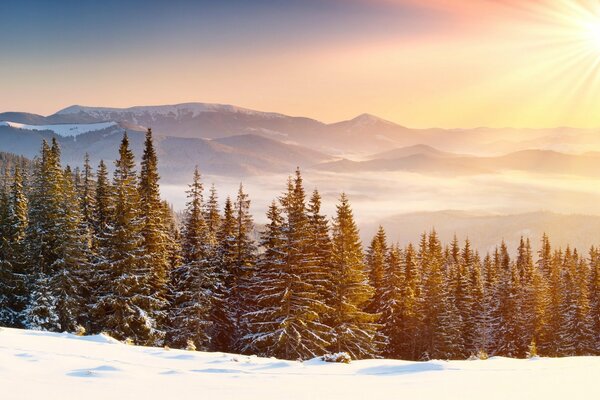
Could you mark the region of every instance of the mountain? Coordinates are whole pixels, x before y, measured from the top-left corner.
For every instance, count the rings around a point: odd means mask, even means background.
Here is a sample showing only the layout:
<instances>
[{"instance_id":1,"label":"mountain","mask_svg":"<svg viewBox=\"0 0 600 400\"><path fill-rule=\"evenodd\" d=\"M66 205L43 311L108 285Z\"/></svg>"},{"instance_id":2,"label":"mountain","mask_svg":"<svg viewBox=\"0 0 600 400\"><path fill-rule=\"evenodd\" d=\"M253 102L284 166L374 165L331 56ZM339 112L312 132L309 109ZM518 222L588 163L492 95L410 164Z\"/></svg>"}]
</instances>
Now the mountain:
<instances>
[{"instance_id":1,"label":"mountain","mask_svg":"<svg viewBox=\"0 0 600 400\"><path fill-rule=\"evenodd\" d=\"M431 146L421 144L399 148L394 149L379 153L370 156L367 158L372 160L383 159L395 159L417 155L424 155L438 157L458 157L459 155L454 153L446 152L437 149Z\"/></svg>"},{"instance_id":2,"label":"mountain","mask_svg":"<svg viewBox=\"0 0 600 400\"><path fill-rule=\"evenodd\" d=\"M369 157L367 161L354 161L345 159L323 163L315 166L317 170L336 172L349 172L354 173L372 171L403 171L427 174L433 174L453 176L462 175L472 175L486 173L496 173L504 171L522 171L534 173L539 173L573 175L595 177L600 177L600 153L590 152L582 154L567 154L549 150L530 149L493 157L481 157L455 154L441 151L427 145L418 145L409 147L396 149Z\"/></svg>"},{"instance_id":3,"label":"mountain","mask_svg":"<svg viewBox=\"0 0 600 400\"><path fill-rule=\"evenodd\" d=\"M85 124L115 121L127 129L144 130L150 126L157 135L211 139L250 134L258 135L340 156L351 154L365 155L383 152L396 148L418 145L427 145L446 152L475 154L498 155L533 148L566 152L581 152L592 146L600 148L600 129L555 128L551 129L482 128L464 129L414 129L405 127L370 114L363 114L349 120L328 124L310 118L253 110L232 105L203 103L185 103L173 105L139 106L124 108L90 107L78 105L68 107L46 117L34 114L13 112L0 114L0 120L32 125L69 124Z\"/></svg>"},{"instance_id":4,"label":"mountain","mask_svg":"<svg viewBox=\"0 0 600 400\"><path fill-rule=\"evenodd\" d=\"M203 173L239 177L277 173L289 173L297 167L305 168L332 159L329 155L300 146L285 143L257 135L248 134L216 139L176 137L156 135L156 144L160 159L160 171L166 183L177 183L186 181L197 164ZM0 149L32 158L37 155L42 141L56 137L61 145L62 158L65 164L81 166L85 152L90 155L90 160L95 166L102 158L110 166L117 157L118 147L126 127L134 153L139 157L142 151L145 132L131 124L112 122L96 122L92 123L32 125L3 120L0 124Z\"/></svg>"}]
</instances>

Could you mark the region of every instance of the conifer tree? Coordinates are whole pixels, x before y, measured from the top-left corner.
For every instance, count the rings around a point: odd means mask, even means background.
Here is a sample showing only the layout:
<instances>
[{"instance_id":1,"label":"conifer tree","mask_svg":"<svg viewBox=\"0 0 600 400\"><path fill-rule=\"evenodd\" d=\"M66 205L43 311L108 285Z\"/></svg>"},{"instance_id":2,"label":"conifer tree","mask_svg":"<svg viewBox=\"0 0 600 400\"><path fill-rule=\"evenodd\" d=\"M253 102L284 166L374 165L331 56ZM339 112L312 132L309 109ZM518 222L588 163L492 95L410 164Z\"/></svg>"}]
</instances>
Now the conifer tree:
<instances>
[{"instance_id":1,"label":"conifer tree","mask_svg":"<svg viewBox=\"0 0 600 400\"><path fill-rule=\"evenodd\" d=\"M380 322L382 326L381 331L385 339L384 356L391 358L400 358L405 354L404 352L408 339L405 334L407 326L407 321L410 317L406 305L410 300L403 268L402 252L396 245L392 245L389 250L386 261L383 280L381 286L382 293L380 306L381 312Z\"/></svg>"},{"instance_id":2,"label":"conifer tree","mask_svg":"<svg viewBox=\"0 0 600 400\"><path fill-rule=\"evenodd\" d=\"M387 238L385 231L381 225L376 234L373 238L366 254L366 263L369 274L369 278L370 284L375 290L373 298L367 310L372 313L379 313L383 310L382 298L384 290L383 284L386 265L385 265L388 252Z\"/></svg>"},{"instance_id":3,"label":"conifer tree","mask_svg":"<svg viewBox=\"0 0 600 400\"><path fill-rule=\"evenodd\" d=\"M29 328L56 331L60 331L60 323L56 309L58 300L50 288L50 278L56 274L55 263L59 258L59 239L62 233L60 221L62 214L61 199L62 181L64 177L60 164L60 153L57 142L53 139L52 148L43 140L40 160L37 163L34 173L31 195L27 240L28 268L31 272L30 295L28 306L26 310L26 324Z\"/></svg>"},{"instance_id":4,"label":"conifer tree","mask_svg":"<svg viewBox=\"0 0 600 400\"><path fill-rule=\"evenodd\" d=\"M153 142L152 132L149 128L145 138L144 151L142 157L139 186L139 194L141 233L142 239L141 246L142 254L141 263L148 281L150 303L147 308L148 317L156 322L152 333L154 344L158 345L162 343L166 321L169 268L170 263L169 257L167 233L163 221L163 206L160 198L158 165L158 161Z\"/></svg>"},{"instance_id":5,"label":"conifer tree","mask_svg":"<svg viewBox=\"0 0 600 400\"><path fill-rule=\"evenodd\" d=\"M236 221L233 204L230 198L226 197L223 216L222 220L219 224L219 229L217 233L217 246L214 256L211 261L214 270L220 277L221 285L217 290L217 295L225 300L223 306L215 308L211 316L212 328L211 339L212 337L211 349L215 351L233 351L234 343L236 339L236 326L233 317L233 311L229 307L233 305L231 296L234 280L235 257Z\"/></svg>"},{"instance_id":6,"label":"conifer tree","mask_svg":"<svg viewBox=\"0 0 600 400\"><path fill-rule=\"evenodd\" d=\"M327 217L321 213L321 197L318 190L314 190L308 204L308 239L307 243L308 249L308 257L313 268L313 283L316 289L319 293L319 299L327 305L334 296L332 272L332 246ZM327 307L327 309L321 314L320 319L324 324L329 325L330 321L331 307Z\"/></svg>"},{"instance_id":7,"label":"conifer tree","mask_svg":"<svg viewBox=\"0 0 600 400\"><path fill-rule=\"evenodd\" d=\"M367 273L363 260L362 248L358 231L347 196L342 194L337 209L337 214L333 224L332 241L332 266L335 292L331 305L333 309L332 317L332 329L334 335L330 349L336 352L347 351L354 359L373 357L378 355L377 331L379 327L376 323L378 315L365 312L364 310L373 296L373 288L369 285Z\"/></svg>"},{"instance_id":8,"label":"conifer tree","mask_svg":"<svg viewBox=\"0 0 600 400\"><path fill-rule=\"evenodd\" d=\"M162 339L162 332L154 318L155 300L150 298L152 293L152 277L143 258L143 250L142 221L139 204L140 200L136 179L134 156L129 146L129 140L125 133L119 149L119 158L115 163L115 167L113 183L114 199L107 237L99 250L103 263L101 268L106 282L111 282L110 289L99 295L96 308L99 315L100 329L121 340L129 339L138 344L153 345Z\"/></svg>"},{"instance_id":9,"label":"conifer tree","mask_svg":"<svg viewBox=\"0 0 600 400\"><path fill-rule=\"evenodd\" d=\"M183 264L172 272L173 289L170 319L169 343L175 347L183 348L193 342L195 348L205 350L210 347L210 333L211 323L210 318L213 307L221 305L217 296L217 287L219 283L215 272L210 262L210 246L208 240L208 231L203 212L203 187L197 167L194 172L193 181L188 190L188 201L186 210L182 240Z\"/></svg>"},{"instance_id":10,"label":"conifer tree","mask_svg":"<svg viewBox=\"0 0 600 400\"><path fill-rule=\"evenodd\" d=\"M245 297L246 292L247 278L250 276L255 265L256 257L256 247L252 235L254 229L254 225L250 209L250 200L248 195L244 192L243 185L240 184L236 200L233 207L234 224L233 235L233 256L230 273L230 277L229 296L227 300L226 309L229 314L229 318L232 322L236 329L234 338L235 346L240 346L239 341L242 335L240 323L241 317L246 312L251 310L248 303L249 299Z\"/></svg>"},{"instance_id":11,"label":"conifer tree","mask_svg":"<svg viewBox=\"0 0 600 400\"><path fill-rule=\"evenodd\" d=\"M27 303L27 279L25 242L28 219L28 201L24 194L23 179L19 165L15 166L10 190L5 189L0 193L1 221L2 238L0 244L0 325L12 327L24 327L23 313Z\"/></svg>"},{"instance_id":12,"label":"conifer tree","mask_svg":"<svg viewBox=\"0 0 600 400\"><path fill-rule=\"evenodd\" d=\"M265 249L248 283L247 289L250 296L249 304L257 309L247 314L246 323L248 332L244 337L247 349L252 349L260 354L270 354L289 359L306 359L325 353L328 343L329 327L321 322L320 316L326 313L327 307L319 296L323 293L319 286L322 281L321 265L317 264L310 247L311 230L306 211L305 196L300 173L298 170L294 181L289 180L288 193L281 199L287 219L283 220L276 205L272 203L268 216L270 223L261 245Z\"/></svg>"}]
</instances>

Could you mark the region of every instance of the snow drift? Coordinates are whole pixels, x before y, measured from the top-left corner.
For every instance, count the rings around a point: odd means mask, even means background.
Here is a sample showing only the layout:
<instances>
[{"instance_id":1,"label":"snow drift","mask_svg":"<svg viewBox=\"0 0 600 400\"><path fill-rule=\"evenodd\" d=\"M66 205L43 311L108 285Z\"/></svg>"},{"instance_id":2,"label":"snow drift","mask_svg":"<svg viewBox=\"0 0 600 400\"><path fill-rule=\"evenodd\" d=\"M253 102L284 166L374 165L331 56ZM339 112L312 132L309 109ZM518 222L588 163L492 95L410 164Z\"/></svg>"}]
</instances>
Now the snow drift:
<instances>
[{"instance_id":1,"label":"snow drift","mask_svg":"<svg viewBox=\"0 0 600 400\"><path fill-rule=\"evenodd\" d=\"M0 328L0 384L3 400L30 399L111 399L132 398L145 400L179 398L232 399L398 399L524 399L599 398L600 387L593 382L600 372L600 357L519 360L503 358L492 358L488 360L411 362L392 360L366 360L343 364L328 363L318 360L298 362L219 353L209 353L130 346L103 335L80 337L73 335Z\"/></svg>"}]
</instances>

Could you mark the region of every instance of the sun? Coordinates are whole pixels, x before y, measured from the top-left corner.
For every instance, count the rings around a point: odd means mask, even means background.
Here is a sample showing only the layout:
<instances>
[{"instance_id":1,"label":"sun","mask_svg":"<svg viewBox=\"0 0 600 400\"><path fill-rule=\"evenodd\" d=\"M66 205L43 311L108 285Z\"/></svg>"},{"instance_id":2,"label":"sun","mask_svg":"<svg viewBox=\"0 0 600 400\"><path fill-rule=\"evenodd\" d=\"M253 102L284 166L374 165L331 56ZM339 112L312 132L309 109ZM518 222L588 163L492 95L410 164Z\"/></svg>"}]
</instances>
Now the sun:
<instances>
[{"instance_id":1,"label":"sun","mask_svg":"<svg viewBox=\"0 0 600 400\"><path fill-rule=\"evenodd\" d=\"M591 48L596 52L600 53L600 17L596 17L593 21L588 21L584 22L583 27L583 33Z\"/></svg>"}]
</instances>

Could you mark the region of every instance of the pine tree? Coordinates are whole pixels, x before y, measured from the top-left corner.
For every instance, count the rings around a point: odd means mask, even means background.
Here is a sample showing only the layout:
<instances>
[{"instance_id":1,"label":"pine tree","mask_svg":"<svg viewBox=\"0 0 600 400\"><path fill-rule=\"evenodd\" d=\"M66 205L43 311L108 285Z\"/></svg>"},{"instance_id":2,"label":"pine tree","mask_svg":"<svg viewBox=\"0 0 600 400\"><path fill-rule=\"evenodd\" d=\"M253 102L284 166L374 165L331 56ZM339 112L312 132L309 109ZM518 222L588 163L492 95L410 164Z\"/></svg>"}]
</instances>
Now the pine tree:
<instances>
[{"instance_id":1,"label":"pine tree","mask_svg":"<svg viewBox=\"0 0 600 400\"><path fill-rule=\"evenodd\" d=\"M30 272L30 297L26 312L26 324L29 328L56 331L60 331L60 323L56 309L58 299L54 295L49 286L50 280L57 272L54 267L60 256L59 252L61 231L60 221L62 217L61 196L63 173L60 166L60 153L57 143L54 139L51 148L45 140L42 144L41 156L35 168L31 193L29 221L27 232L27 240L28 268Z\"/></svg>"},{"instance_id":2,"label":"pine tree","mask_svg":"<svg viewBox=\"0 0 600 400\"><path fill-rule=\"evenodd\" d=\"M68 167L64 173L64 178L62 182L62 199L61 203L62 214L60 219L57 223L61 231L58 243L59 257L53 265L54 273L49 279L50 292L56 297L56 310L61 331L75 331L79 325L88 325L90 311L88 305L91 301L89 281L90 283L90 239L88 227L81 212L79 200L75 187L71 171Z\"/></svg>"},{"instance_id":3,"label":"pine tree","mask_svg":"<svg viewBox=\"0 0 600 400\"><path fill-rule=\"evenodd\" d=\"M423 351L421 358L425 359L434 358L442 359L455 357L463 351L462 344L459 340L460 334L459 316L454 301L453 295L449 286L446 271L446 263L448 258L444 254L436 232L432 231L425 245L426 249L421 259L421 269L423 273L423 297L422 301L423 325Z\"/></svg>"},{"instance_id":4,"label":"pine tree","mask_svg":"<svg viewBox=\"0 0 600 400\"><path fill-rule=\"evenodd\" d=\"M182 240L183 264L172 272L172 284L173 290L170 317L170 328L168 338L170 345L180 348L185 348L189 343L193 343L195 348L204 350L209 349L210 343L211 314L214 307L221 305L217 296L217 288L219 284L216 274L210 262L210 245L208 239L208 231L203 212L203 188L198 168L194 172L193 181L188 190L188 201L186 210Z\"/></svg>"},{"instance_id":5,"label":"pine tree","mask_svg":"<svg viewBox=\"0 0 600 400\"><path fill-rule=\"evenodd\" d=\"M376 323L378 315L365 312L364 310L372 298L374 290L369 284L366 270L363 260L362 246L360 240L358 231L347 196L342 193L333 226L332 241L332 266L335 292L331 305L333 309L332 329L334 335L330 349L336 352L347 352L355 359L378 356L377 331L379 327Z\"/></svg>"},{"instance_id":6,"label":"pine tree","mask_svg":"<svg viewBox=\"0 0 600 400\"><path fill-rule=\"evenodd\" d=\"M407 321L410 317L407 312L407 304L411 299L409 298L410 294L407 289L403 266L403 256L401 251L396 245L392 245L387 254L383 279L381 283L381 288L382 294L380 307L381 313L380 322L382 326L381 331L385 339L385 345L384 356L391 358L401 358L404 354L407 339L405 334Z\"/></svg>"},{"instance_id":7,"label":"pine tree","mask_svg":"<svg viewBox=\"0 0 600 400\"><path fill-rule=\"evenodd\" d=\"M221 216L219 211L218 196L216 188L213 183L210 189L209 196L207 200L204 205L204 218L206 222L207 227L209 244L213 247L213 252L217 245L217 237L221 220Z\"/></svg>"},{"instance_id":8,"label":"pine tree","mask_svg":"<svg viewBox=\"0 0 600 400\"><path fill-rule=\"evenodd\" d=\"M5 189L0 193L1 221L2 238L0 244L0 326L19 327L24 327L23 313L27 303L27 279L25 241L28 221L28 201L24 194L23 179L19 165L14 170L11 187Z\"/></svg>"},{"instance_id":9,"label":"pine tree","mask_svg":"<svg viewBox=\"0 0 600 400\"><path fill-rule=\"evenodd\" d=\"M236 221L233 204L230 198L227 197L224 208L223 218L219 225L219 229L217 233L217 247L211 260L212 267L220 277L221 285L217 290L218 297L224 299L224 303L222 307L215 308L211 316L212 328L212 344L211 349L214 351L234 351L233 348L237 335L233 312L229 307L233 305L232 292L234 280L235 258Z\"/></svg>"},{"instance_id":10,"label":"pine tree","mask_svg":"<svg viewBox=\"0 0 600 400\"><path fill-rule=\"evenodd\" d=\"M83 176L81 178L81 183L80 198L82 218L90 231L92 230L95 222L94 213L95 203L96 199L94 175L90 163L88 154L86 152L84 160Z\"/></svg>"},{"instance_id":11,"label":"pine tree","mask_svg":"<svg viewBox=\"0 0 600 400\"><path fill-rule=\"evenodd\" d=\"M163 333L158 326L154 314L156 301L149 297L154 293L152 285L153 279L143 259L143 251L142 220L139 207L140 199L136 179L134 156L130 149L127 135L125 133L119 149L119 158L115 163L113 184L114 200L113 210L107 231L107 238L102 244L99 250L103 264L101 268L106 282L112 282L108 290L99 295L96 307L99 320L99 328L120 340L129 339L138 344L153 345L160 341Z\"/></svg>"},{"instance_id":12,"label":"pine tree","mask_svg":"<svg viewBox=\"0 0 600 400\"><path fill-rule=\"evenodd\" d=\"M150 291L148 298L150 302L147 307L148 318L152 319L154 324L151 344L158 345L163 343L165 332L165 326L167 319L169 265L168 238L163 219L163 209L160 197L158 166L158 161L153 142L152 132L149 128L145 138L144 151L142 157L139 186L141 234L142 238L141 247L143 255L141 259L142 267L148 279L148 287Z\"/></svg>"},{"instance_id":13,"label":"pine tree","mask_svg":"<svg viewBox=\"0 0 600 400\"><path fill-rule=\"evenodd\" d=\"M589 287L590 319L591 328L594 336L592 341L596 344L593 350L597 356L600 352L600 253L596 247L591 247L589 254L589 260L590 270Z\"/></svg>"},{"instance_id":14,"label":"pine tree","mask_svg":"<svg viewBox=\"0 0 600 400\"><path fill-rule=\"evenodd\" d=\"M380 313L383 308L383 303L382 298L384 290L383 284L386 265L386 259L388 251L387 238L385 231L381 225L376 234L373 238L366 254L366 263L369 274L369 280L370 284L375 290L373 298L367 310L372 313Z\"/></svg>"},{"instance_id":15,"label":"pine tree","mask_svg":"<svg viewBox=\"0 0 600 400\"><path fill-rule=\"evenodd\" d=\"M308 250L308 257L313 268L312 278L312 283L319 294L318 299L327 305L334 295L332 271L332 244L329 232L329 224L326 216L321 213L321 197L318 191L314 189L308 204L308 238L307 242ZM328 307L320 316L320 320L326 325L330 325L332 307Z\"/></svg>"},{"instance_id":16,"label":"pine tree","mask_svg":"<svg viewBox=\"0 0 600 400\"><path fill-rule=\"evenodd\" d=\"M310 247L311 231L305 204L305 196L300 173L298 170L294 182L289 181L288 192L281 200L287 219L283 220L276 205L272 204L268 216L270 223L261 245L265 249L248 283L247 289L250 296L249 303L257 309L247 314L246 323L248 332L245 336L246 348L261 354L273 354L281 358L294 359L306 359L325 353L328 344L329 327L322 323L320 318L328 309L320 297L323 292L318 284L322 282L321 265L317 264Z\"/></svg>"}]
</instances>

